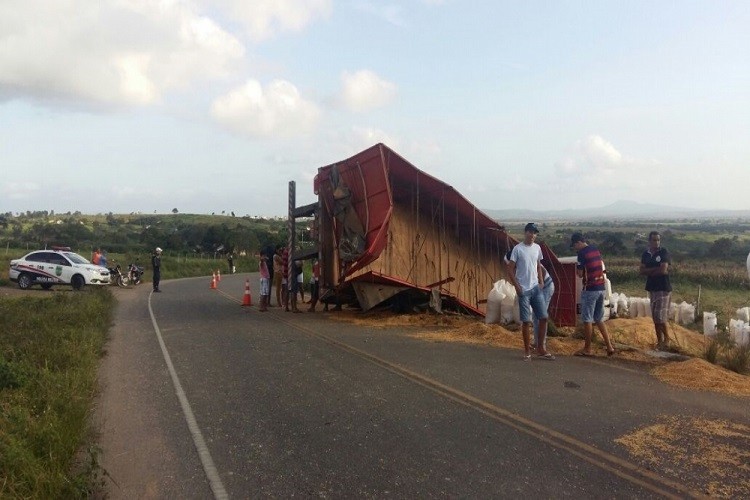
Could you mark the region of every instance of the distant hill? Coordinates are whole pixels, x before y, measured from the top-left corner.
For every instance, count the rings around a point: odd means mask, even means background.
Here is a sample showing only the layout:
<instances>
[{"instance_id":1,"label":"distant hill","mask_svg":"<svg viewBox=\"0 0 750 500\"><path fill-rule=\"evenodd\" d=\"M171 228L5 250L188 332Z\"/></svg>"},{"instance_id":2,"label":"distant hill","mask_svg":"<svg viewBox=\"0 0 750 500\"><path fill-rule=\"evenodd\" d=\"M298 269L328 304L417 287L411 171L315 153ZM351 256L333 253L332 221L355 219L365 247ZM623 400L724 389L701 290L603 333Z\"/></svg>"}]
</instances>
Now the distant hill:
<instances>
[{"instance_id":1,"label":"distant hill","mask_svg":"<svg viewBox=\"0 0 750 500\"><path fill-rule=\"evenodd\" d=\"M593 207L577 209L553 210L493 209L481 209L489 216L500 221L557 220L573 221L582 220L588 221L605 219L612 220L625 219L629 220L700 219L750 218L750 210L715 210L695 209L621 200L602 207Z\"/></svg>"}]
</instances>

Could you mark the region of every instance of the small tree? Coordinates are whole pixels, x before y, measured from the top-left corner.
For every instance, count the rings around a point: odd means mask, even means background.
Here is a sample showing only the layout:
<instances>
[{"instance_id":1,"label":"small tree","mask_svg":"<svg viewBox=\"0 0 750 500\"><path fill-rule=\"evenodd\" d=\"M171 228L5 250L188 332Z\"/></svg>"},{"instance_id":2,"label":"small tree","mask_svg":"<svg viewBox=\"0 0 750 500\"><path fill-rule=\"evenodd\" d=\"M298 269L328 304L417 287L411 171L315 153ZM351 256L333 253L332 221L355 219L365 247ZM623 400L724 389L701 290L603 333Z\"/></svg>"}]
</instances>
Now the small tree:
<instances>
[{"instance_id":1,"label":"small tree","mask_svg":"<svg viewBox=\"0 0 750 500\"><path fill-rule=\"evenodd\" d=\"M178 213L178 209L177 208L173 208L172 211L173 214L177 214Z\"/></svg>"}]
</instances>

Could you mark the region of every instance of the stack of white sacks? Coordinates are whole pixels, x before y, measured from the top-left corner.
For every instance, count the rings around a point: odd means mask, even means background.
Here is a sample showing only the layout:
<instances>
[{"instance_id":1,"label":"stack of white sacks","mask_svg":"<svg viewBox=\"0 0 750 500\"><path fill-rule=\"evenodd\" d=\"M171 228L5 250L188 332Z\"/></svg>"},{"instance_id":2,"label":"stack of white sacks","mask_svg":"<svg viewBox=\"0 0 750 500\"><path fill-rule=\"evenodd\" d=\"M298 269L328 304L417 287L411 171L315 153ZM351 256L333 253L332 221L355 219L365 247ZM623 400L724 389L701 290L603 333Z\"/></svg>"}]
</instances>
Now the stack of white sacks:
<instances>
[{"instance_id":1,"label":"stack of white sacks","mask_svg":"<svg viewBox=\"0 0 750 500\"><path fill-rule=\"evenodd\" d=\"M730 319L728 331L729 330L730 339L738 346L750 345L750 307L744 307L735 311L739 319ZM704 334L708 337L714 337L717 333L717 316L715 312L704 312Z\"/></svg>"},{"instance_id":2,"label":"stack of white sacks","mask_svg":"<svg viewBox=\"0 0 750 500\"><path fill-rule=\"evenodd\" d=\"M611 303L613 312L620 316L628 316L632 318L646 317L651 319L652 315L650 302L650 298L634 297L627 297L623 294L613 293L610 303ZM669 317L675 322L679 324L686 325L695 322L695 306L684 301L680 304L672 303L670 305Z\"/></svg>"},{"instance_id":3,"label":"stack of white sacks","mask_svg":"<svg viewBox=\"0 0 750 500\"><path fill-rule=\"evenodd\" d=\"M513 285L509 282L503 279L496 282L493 287L488 296L487 305L487 312L485 318L487 324L495 323L508 324L515 322L520 324L520 314L517 294Z\"/></svg>"},{"instance_id":4,"label":"stack of white sacks","mask_svg":"<svg viewBox=\"0 0 750 500\"><path fill-rule=\"evenodd\" d=\"M739 319L731 319L729 325L730 338L739 346L750 345L750 307L744 307L737 310L736 313Z\"/></svg>"},{"instance_id":5,"label":"stack of white sacks","mask_svg":"<svg viewBox=\"0 0 750 500\"><path fill-rule=\"evenodd\" d=\"M520 317L517 293L513 285L505 280L499 280L494 285L488 296L487 309L485 320L487 324L496 323L509 324L514 322L520 324ZM632 318L645 317L651 318L650 298L629 297L621 293L614 292L610 294L609 303L611 313L619 317L628 316ZM729 330L730 337L738 345L750 345L750 307L745 307L737 310L738 319L730 319ZM684 301L679 304L671 302L669 316L675 323L683 325L692 324L695 320L695 306ZM715 336L717 331L717 316L715 312L703 312L703 318L704 334L708 337Z\"/></svg>"}]
</instances>

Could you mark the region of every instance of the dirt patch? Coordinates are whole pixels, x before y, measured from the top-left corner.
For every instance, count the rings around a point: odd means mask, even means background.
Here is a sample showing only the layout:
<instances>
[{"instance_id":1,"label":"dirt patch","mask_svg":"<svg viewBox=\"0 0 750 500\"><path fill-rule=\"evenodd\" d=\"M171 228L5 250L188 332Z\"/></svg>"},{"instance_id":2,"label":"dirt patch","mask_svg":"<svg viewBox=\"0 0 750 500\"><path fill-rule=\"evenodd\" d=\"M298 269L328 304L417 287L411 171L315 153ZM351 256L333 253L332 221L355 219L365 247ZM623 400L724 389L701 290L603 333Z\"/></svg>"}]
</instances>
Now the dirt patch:
<instances>
[{"instance_id":1,"label":"dirt patch","mask_svg":"<svg viewBox=\"0 0 750 500\"><path fill-rule=\"evenodd\" d=\"M703 418L684 419L675 417L662 417L658 423L637 430L614 441L626 447L630 454L646 468L675 478L691 487L712 497L741 498L750 498L750 427L741 424L720 420L711 420Z\"/></svg>"},{"instance_id":2,"label":"dirt patch","mask_svg":"<svg viewBox=\"0 0 750 500\"><path fill-rule=\"evenodd\" d=\"M687 361L670 363L654 368L651 373L661 380L670 384L691 389L704 390L739 396L750 396L750 377L733 372L717 365L712 364L702 359L694 358Z\"/></svg>"}]
</instances>

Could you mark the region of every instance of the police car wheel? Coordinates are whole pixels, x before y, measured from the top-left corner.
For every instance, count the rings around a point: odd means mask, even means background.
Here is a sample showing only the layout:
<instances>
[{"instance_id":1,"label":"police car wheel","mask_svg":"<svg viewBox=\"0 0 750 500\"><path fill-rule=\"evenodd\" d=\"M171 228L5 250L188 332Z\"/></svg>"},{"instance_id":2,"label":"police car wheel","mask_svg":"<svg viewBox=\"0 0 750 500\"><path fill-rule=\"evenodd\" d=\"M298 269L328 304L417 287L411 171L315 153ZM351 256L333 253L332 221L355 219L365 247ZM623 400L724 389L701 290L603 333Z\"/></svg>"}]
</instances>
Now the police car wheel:
<instances>
[{"instance_id":1,"label":"police car wheel","mask_svg":"<svg viewBox=\"0 0 750 500\"><path fill-rule=\"evenodd\" d=\"M28 274L24 273L22 273L18 278L18 285L20 289L25 290L29 288L31 286L32 282L31 278Z\"/></svg>"},{"instance_id":2,"label":"police car wheel","mask_svg":"<svg viewBox=\"0 0 750 500\"><path fill-rule=\"evenodd\" d=\"M83 277L79 275L76 275L72 277L71 284L73 289L76 290L80 290L84 287L85 282Z\"/></svg>"}]
</instances>

